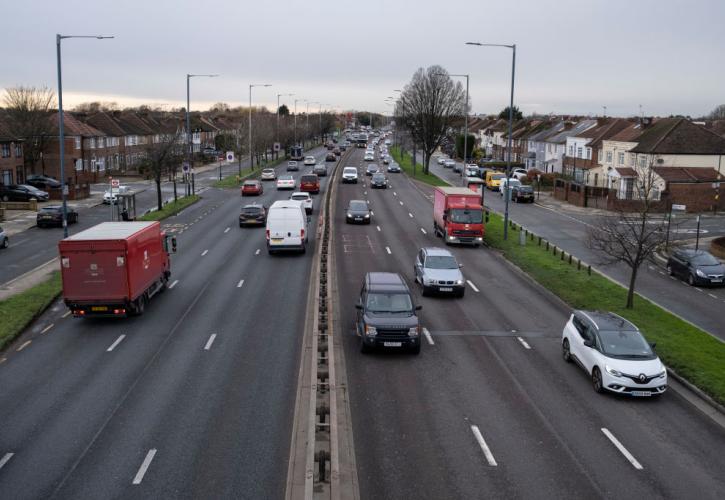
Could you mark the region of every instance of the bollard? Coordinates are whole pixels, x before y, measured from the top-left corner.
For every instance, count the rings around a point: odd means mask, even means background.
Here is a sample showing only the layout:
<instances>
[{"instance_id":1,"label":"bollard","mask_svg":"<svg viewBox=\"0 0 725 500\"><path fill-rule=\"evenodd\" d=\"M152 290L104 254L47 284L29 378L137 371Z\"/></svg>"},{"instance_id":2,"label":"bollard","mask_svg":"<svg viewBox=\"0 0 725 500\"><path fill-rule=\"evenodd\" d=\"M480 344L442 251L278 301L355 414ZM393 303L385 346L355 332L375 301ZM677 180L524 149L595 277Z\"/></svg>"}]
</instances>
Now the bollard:
<instances>
[{"instance_id":1,"label":"bollard","mask_svg":"<svg viewBox=\"0 0 725 500\"><path fill-rule=\"evenodd\" d=\"M577 259L577 269L578 271L581 270L581 260L579 259Z\"/></svg>"},{"instance_id":2,"label":"bollard","mask_svg":"<svg viewBox=\"0 0 725 500\"><path fill-rule=\"evenodd\" d=\"M572 263L572 256L570 253L568 261L569 265L573 264Z\"/></svg>"},{"instance_id":3,"label":"bollard","mask_svg":"<svg viewBox=\"0 0 725 500\"><path fill-rule=\"evenodd\" d=\"M549 243L550 242L546 241L546 251L550 250L549 249Z\"/></svg>"},{"instance_id":4,"label":"bollard","mask_svg":"<svg viewBox=\"0 0 725 500\"><path fill-rule=\"evenodd\" d=\"M587 271L590 276L591 274L591 265L588 265L588 267Z\"/></svg>"},{"instance_id":5,"label":"bollard","mask_svg":"<svg viewBox=\"0 0 725 500\"><path fill-rule=\"evenodd\" d=\"M519 242L520 246L525 246L526 238L526 237L523 231L519 232Z\"/></svg>"},{"instance_id":6,"label":"bollard","mask_svg":"<svg viewBox=\"0 0 725 500\"><path fill-rule=\"evenodd\" d=\"M561 254L561 260L564 261L565 257L565 253L562 249Z\"/></svg>"}]
</instances>

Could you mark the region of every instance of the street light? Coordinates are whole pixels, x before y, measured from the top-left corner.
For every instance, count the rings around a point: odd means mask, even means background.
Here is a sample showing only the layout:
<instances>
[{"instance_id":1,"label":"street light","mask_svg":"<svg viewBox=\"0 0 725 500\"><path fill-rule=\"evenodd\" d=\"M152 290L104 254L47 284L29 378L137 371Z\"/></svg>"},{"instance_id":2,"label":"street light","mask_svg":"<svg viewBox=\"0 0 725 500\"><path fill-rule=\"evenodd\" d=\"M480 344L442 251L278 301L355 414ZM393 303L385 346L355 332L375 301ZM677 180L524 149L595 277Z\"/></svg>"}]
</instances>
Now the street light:
<instances>
[{"instance_id":1,"label":"street light","mask_svg":"<svg viewBox=\"0 0 725 500\"><path fill-rule=\"evenodd\" d=\"M61 42L63 39L76 38L112 39L115 36L87 35L66 35L56 34L57 69L59 110L59 146L61 187L62 205L62 222L64 238L68 238L67 219L67 200L64 164L64 118L62 102L62 73Z\"/></svg>"},{"instance_id":2,"label":"street light","mask_svg":"<svg viewBox=\"0 0 725 500\"><path fill-rule=\"evenodd\" d=\"M512 61L511 84L509 112L508 137L507 172L507 178L511 176L512 133L513 111L514 88L516 51L516 45L496 44L473 42L466 42L467 45L472 45L486 47L502 47L512 49ZM507 240L508 230L509 208L509 188L507 183L504 196L505 200L504 229L504 240Z\"/></svg>"},{"instance_id":3,"label":"street light","mask_svg":"<svg viewBox=\"0 0 725 500\"><path fill-rule=\"evenodd\" d=\"M296 95L292 93L286 94L279 94L278 92L277 97L277 105L278 103L277 110L277 128L276 133L277 137L277 141L279 144L279 123L280 115L279 111L280 107L280 97L283 96L292 96Z\"/></svg>"},{"instance_id":4,"label":"street light","mask_svg":"<svg viewBox=\"0 0 725 500\"><path fill-rule=\"evenodd\" d=\"M190 79L194 77L206 77L211 78L218 77L218 74L187 74L186 77L187 96L186 117L187 149L187 163L191 173L192 182L193 184L192 157L192 138L190 126ZM187 181L186 192L187 195L191 194L189 185Z\"/></svg>"},{"instance_id":5,"label":"street light","mask_svg":"<svg viewBox=\"0 0 725 500\"><path fill-rule=\"evenodd\" d=\"M461 177L464 177L467 161L467 155L468 153L467 148L468 126L468 118L469 96L469 74L452 74L448 75L444 73L437 73L435 74L441 76L466 77L466 94L465 115L464 138L464 162L463 168L461 171Z\"/></svg>"},{"instance_id":6,"label":"street light","mask_svg":"<svg viewBox=\"0 0 725 500\"><path fill-rule=\"evenodd\" d=\"M252 141L252 87L269 87L273 85L269 84L249 84L249 102L248 125L249 154L250 156L250 167L253 171Z\"/></svg>"}]
</instances>

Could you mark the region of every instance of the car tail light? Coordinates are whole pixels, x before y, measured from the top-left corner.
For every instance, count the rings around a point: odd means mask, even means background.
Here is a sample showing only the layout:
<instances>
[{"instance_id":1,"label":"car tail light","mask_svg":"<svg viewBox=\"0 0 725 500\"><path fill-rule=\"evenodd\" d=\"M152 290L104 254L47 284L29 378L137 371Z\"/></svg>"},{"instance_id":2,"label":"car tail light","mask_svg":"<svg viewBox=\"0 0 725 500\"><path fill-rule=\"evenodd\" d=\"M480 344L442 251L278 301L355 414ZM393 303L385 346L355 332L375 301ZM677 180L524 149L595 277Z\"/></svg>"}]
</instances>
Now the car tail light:
<instances>
[{"instance_id":1,"label":"car tail light","mask_svg":"<svg viewBox=\"0 0 725 500\"><path fill-rule=\"evenodd\" d=\"M305 236L305 230L303 229L302 228L300 232L300 236L303 240Z\"/></svg>"},{"instance_id":2,"label":"car tail light","mask_svg":"<svg viewBox=\"0 0 725 500\"><path fill-rule=\"evenodd\" d=\"M269 240L270 238L270 230L267 229L266 232L266 239Z\"/></svg>"},{"instance_id":3,"label":"car tail light","mask_svg":"<svg viewBox=\"0 0 725 500\"><path fill-rule=\"evenodd\" d=\"M74 313L74 315L78 315L81 316L85 315L85 311L83 310L75 310Z\"/></svg>"}]
</instances>

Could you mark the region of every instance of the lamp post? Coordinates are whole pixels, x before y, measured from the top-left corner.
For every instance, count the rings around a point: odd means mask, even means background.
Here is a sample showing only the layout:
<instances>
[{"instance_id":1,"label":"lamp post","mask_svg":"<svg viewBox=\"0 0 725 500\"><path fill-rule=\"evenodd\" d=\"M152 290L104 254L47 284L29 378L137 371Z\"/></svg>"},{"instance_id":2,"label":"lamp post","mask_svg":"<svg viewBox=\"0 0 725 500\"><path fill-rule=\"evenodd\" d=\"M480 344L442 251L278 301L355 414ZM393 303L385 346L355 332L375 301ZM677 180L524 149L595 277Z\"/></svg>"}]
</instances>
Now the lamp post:
<instances>
[{"instance_id":1,"label":"lamp post","mask_svg":"<svg viewBox=\"0 0 725 500\"><path fill-rule=\"evenodd\" d=\"M218 77L218 74L186 74L187 103L185 116L187 140L187 163L190 170L192 179L193 179L192 164L192 133L190 127L190 79L194 77L206 77L211 78ZM190 186L187 181L186 190L186 194L190 195Z\"/></svg>"},{"instance_id":2,"label":"lamp post","mask_svg":"<svg viewBox=\"0 0 725 500\"><path fill-rule=\"evenodd\" d=\"M64 161L65 148L64 147L64 117L62 101L62 69L61 42L63 39L76 38L112 39L115 36L87 35L66 35L56 34L57 75L58 83L59 120L58 124L59 134L60 175L62 203L62 222L64 238L68 237L67 218L67 188L65 176Z\"/></svg>"},{"instance_id":3,"label":"lamp post","mask_svg":"<svg viewBox=\"0 0 725 500\"><path fill-rule=\"evenodd\" d=\"M248 125L248 138L250 161L250 167L253 171L254 162L253 164L252 145L252 87L270 87L272 84L249 84L249 102Z\"/></svg>"},{"instance_id":4,"label":"lamp post","mask_svg":"<svg viewBox=\"0 0 725 500\"><path fill-rule=\"evenodd\" d=\"M511 173L512 133L513 111L514 86L515 78L516 44L509 45L503 44L496 44L473 42L466 42L467 45L471 45L487 47L502 47L512 49L512 61L511 82L508 131L507 148L507 178L509 178ZM508 182L504 194L505 202L504 227L504 240L507 240L508 230L509 208Z\"/></svg>"},{"instance_id":5,"label":"lamp post","mask_svg":"<svg viewBox=\"0 0 725 500\"><path fill-rule=\"evenodd\" d=\"M296 95L292 93L286 94L279 94L278 92L277 97L277 105L278 103L277 110L277 129L276 131L277 141L279 144L279 125L280 115L279 111L280 107L280 97L283 96L292 96Z\"/></svg>"},{"instance_id":6,"label":"lamp post","mask_svg":"<svg viewBox=\"0 0 725 500\"><path fill-rule=\"evenodd\" d=\"M305 134L309 139L309 108L310 102L309 99L306 103L306 129Z\"/></svg>"}]
</instances>

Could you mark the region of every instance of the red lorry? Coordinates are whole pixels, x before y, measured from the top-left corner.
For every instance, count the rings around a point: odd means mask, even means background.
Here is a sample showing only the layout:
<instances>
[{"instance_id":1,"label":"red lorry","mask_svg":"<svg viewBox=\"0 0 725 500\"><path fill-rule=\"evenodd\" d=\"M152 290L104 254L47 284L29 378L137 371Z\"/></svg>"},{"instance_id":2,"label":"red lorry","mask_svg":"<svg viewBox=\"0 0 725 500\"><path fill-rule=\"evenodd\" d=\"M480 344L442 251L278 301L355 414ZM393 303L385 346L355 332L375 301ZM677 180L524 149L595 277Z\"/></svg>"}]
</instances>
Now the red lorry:
<instances>
[{"instance_id":1,"label":"red lorry","mask_svg":"<svg viewBox=\"0 0 725 500\"><path fill-rule=\"evenodd\" d=\"M443 237L446 244L457 243L478 245L482 244L484 233L483 213L480 194L468 188L456 187L436 187L434 191L434 230L437 236Z\"/></svg>"},{"instance_id":2,"label":"red lorry","mask_svg":"<svg viewBox=\"0 0 725 500\"><path fill-rule=\"evenodd\" d=\"M162 232L160 222L105 222L59 241L59 248L61 263L62 291L65 303L75 317L102 316L122 317L142 314L148 301L152 296L166 288L170 277L170 263L169 252L176 252L176 240Z\"/></svg>"}]
</instances>

